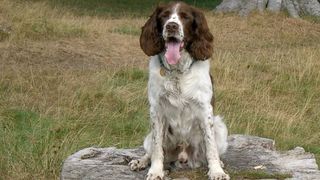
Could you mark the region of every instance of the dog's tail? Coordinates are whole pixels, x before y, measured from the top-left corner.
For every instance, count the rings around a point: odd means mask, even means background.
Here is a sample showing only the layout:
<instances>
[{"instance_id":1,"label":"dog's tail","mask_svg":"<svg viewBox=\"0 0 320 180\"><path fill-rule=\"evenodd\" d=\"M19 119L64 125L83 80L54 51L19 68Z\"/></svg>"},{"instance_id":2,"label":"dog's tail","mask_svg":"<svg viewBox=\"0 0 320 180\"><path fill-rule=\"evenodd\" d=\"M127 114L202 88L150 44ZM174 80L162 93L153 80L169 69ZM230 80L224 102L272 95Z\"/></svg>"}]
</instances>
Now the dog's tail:
<instances>
[{"instance_id":1,"label":"dog's tail","mask_svg":"<svg viewBox=\"0 0 320 180\"><path fill-rule=\"evenodd\" d=\"M228 131L226 126L222 119L223 119L222 117L218 116L214 116L214 126L215 138L219 154L220 155L221 155L226 152L228 145L227 139L228 133Z\"/></svg>"}]
</instances>

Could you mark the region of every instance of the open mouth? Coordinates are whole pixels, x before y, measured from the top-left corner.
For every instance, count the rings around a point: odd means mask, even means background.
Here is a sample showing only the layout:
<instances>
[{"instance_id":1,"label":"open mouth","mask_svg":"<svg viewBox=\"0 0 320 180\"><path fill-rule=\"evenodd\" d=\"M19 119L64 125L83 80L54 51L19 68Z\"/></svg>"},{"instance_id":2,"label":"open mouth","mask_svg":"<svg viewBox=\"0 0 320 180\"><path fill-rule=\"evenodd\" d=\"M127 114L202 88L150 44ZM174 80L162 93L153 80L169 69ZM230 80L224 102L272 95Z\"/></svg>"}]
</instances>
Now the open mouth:
<instances>
[{"instance_id":1,"label":"open mouth","mask_svg":"<svg viewBox=\"0 0 320 180\"><path fill-rule=\"evenodd\" d=\"M180 58L181 58L181 50L183 49L184 43L184 42L174 37L168 37L166 40L165 44L166 48L165 56L168 63L168 64L173 65L177 64L178 63Z\"/></svg>"}]
</instances>

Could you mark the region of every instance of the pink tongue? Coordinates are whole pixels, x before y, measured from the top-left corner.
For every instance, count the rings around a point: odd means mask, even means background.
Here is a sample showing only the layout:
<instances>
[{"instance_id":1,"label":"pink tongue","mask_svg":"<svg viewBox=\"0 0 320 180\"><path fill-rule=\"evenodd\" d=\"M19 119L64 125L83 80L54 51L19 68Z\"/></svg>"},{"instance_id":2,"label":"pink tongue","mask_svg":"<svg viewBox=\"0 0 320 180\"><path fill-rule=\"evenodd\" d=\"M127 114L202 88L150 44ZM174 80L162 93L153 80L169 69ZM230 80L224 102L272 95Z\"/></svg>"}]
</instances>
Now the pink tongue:
<instances>
[{"instance_id":1,"label":"pink tongue","mask_svg":"<svg viewBox=\"0 0 320 180\"><path fill-rule=\"evenodd\" d=\"M168 42L167 45L167 49L165 55L165 56L167 60L168 64L173 65L177 64L181 56L180 55L180 47L181 43L179 42Z\"/></svg>"}]
</instances>

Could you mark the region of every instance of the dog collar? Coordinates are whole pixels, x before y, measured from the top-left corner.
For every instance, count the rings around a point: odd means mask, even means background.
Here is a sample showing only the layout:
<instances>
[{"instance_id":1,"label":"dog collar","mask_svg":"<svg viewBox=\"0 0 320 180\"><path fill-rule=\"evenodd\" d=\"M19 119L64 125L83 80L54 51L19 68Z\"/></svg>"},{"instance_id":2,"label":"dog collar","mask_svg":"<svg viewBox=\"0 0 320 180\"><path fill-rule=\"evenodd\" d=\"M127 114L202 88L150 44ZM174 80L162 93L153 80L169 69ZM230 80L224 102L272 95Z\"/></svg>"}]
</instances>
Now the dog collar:
<instances>
[{"instance_id":1,"label":"dog collar","mask_svg":"<svg viewBox=\"0 0 320 180\"><path fill-rule=\"evenodd\" d=\"M158 54L158 58L160 63L160 70L159 72L161 76L165 76L173 73L174 72L178 72L176 73L182 74L187 71L189 71L191 67L194 63L195 62L192 58L192 61L189 67L182 71L178 69L170 69L167 67L166 66L164 63L163 55L162 57L161 54Z\"/></svg>"}]
</instances>

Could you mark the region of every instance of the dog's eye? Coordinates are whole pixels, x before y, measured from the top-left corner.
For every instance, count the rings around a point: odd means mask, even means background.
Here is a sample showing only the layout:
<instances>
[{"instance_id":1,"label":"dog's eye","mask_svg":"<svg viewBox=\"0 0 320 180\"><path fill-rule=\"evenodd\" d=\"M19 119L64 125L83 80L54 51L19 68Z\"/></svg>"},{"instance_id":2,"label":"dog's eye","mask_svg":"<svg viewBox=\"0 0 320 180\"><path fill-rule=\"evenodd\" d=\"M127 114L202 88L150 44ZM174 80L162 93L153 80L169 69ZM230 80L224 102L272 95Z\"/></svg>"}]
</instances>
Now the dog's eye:
<instances>
[{"instance_id":1,"label":"dog's eye","mask_svg":"<svg viewBox=\"0 0 320 180\"><path fill-rule=\"evenodd\" d=\"M169 11L165 11L163 12L158 16L161 18L168 18L170 14L170 12Z\"/></svg>"},{"instance_id":2,"label":"dog's eye","mask_svg":"<svg viewBox=\"0 0 320 180\"><path fill-rule=\"evenodd\" d=\"M191 16L186 13L182 12L181 11L180 16L181 18L187 20L191 19Z\"/></svg>"}]
</instances>

